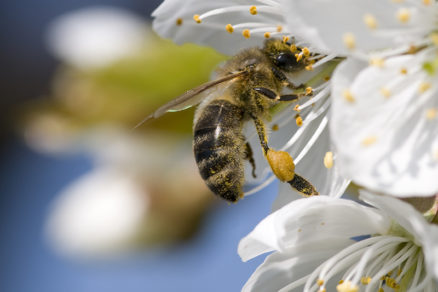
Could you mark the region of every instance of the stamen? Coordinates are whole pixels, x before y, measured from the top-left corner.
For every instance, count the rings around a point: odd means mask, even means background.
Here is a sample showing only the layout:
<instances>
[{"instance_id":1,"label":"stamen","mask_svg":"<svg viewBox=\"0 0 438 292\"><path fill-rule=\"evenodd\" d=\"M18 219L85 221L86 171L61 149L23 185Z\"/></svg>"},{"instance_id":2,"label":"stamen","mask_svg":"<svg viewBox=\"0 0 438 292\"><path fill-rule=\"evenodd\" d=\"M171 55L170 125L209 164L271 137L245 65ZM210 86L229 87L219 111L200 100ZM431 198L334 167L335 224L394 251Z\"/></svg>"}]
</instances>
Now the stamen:
<instances>
[{"instance_id":1,"label":"stamen","mask_svg":"<svg viewBox=\"0 0 438 292\"><path fill-rule=\"evenodd\" d=\"M345 89L342 94L345 100L351 103L355 102L355 99L351 91L347 89Z\"/></svg>"},{"instance_id":2,"label":"stamen","mask_svg":"<svg viewBox=\"0 0 438 292\"><path fill-rule=\"evenodd\" d=\"M374 57L370 59L370 64L371 66L375 66L381 68L384 66L384 59L382 58Z\"/></svg>"},{"instance_id":3,"label":"stamen","mask_svg":"<svg viewBox=\"0 0 438 292\"><path fill-rule=\"evenodd\" d=\"M404 75L406 75L408 72L406 68L402 67L400 70L400 73Z\"/></svg>"},{"instance_id":4,"label":"stamen","mask_svg":"<svg viewBox=\"0 0 438 292\"><path fill-rule=\"evenodd\" d=\"M197 14L196 13L193 17L193 18L197 23L201 23L202 22L199 15Z\"/></svg>"},{"instance_id":5,"label":"stamen","mask_svg":"<svg viewBox=\"0 0 438 292\"><path fill-rule=\"evenodd\" d=\"M279 127L278 124L276 124L272 125L272 129L271 127L272 131L278 131Z\"/></svg>"},{"instance_id":6,"label":"stamen","mask_svg":"<svg viewBox=\"0 0 438 292\"><path fill-rule=\"evenodd\" d=\"M181 26L183 23L183 19L182 18L178 18L176 21L176 25L179 26Z\"/></svg>"},{"instance_id":7,"label":"stamen","mask_svg":"<svg viewBox=\"0 0 438 292\"><path fill-rule=\"evenodd\" d=\"M249 10L250 12L250 14L255 15L257 14L257 10L256 6L251 6Z\"/></svg>"},{"instance_id":8,"label":"stamen","mask_svg":"<svg viewBox=\"0 0 438 292\"><path fill-rule=\"evenodd\" d=\"M364 285L366 285L370 283L372 279L371 277L362 277L361 279L361 283Z\"/></svg>"},{"instance_id":9,"label":"stamen","mask_svg":"<svg viewBox=\"0 0 438 292\"><path fill-rule=\"evenodd\" d=\"M242 31L242 35L246 38L250 38L250 30L249 29L245 29Z\"/></svg>"},{"instance_id":10,"label":"stamen","mask_svg":"<svg viewBox=\"0 0 438 292\"><path fill-rule=\"evenodd\" d=\"M438 33L431 33L429 36L432 42L435 46L438 46Z\"/></svg>"},{"instance_id":11,"label":"stamen","mask_svg":"<svg viewBox=\"0 0 438 292\"><path fill-rule=\"evenodd\" d=\"M332 168L334 163L333 162L333 154L330 150L329 152L326 152L326 153L323 160L324 164L324 166L328 169Z\"/></svg>"},{"instance_id":12,"label":"stamen","mask_svg":"<svg viewBox=\"0 0 438 292\"><path fill-rule=\"evenodd\" d=\"M319 286L323 286L324 284L324 280L322 279L318 279L317 282L318 287Z\"/></svg>"},{"instance_id":13,"label":"stamen","mask_svg":"<svg viewBox=\"0 0 438 292\"><path fill-rule=\"evenodd\" d=\"M294 108L294 111L298 112L302 111L300 109L300 105L298 104L296 104Z\"/></svg>"},{"instance_id":14,"label":"stamen","mask_svg":"<svg viewBox=\"0 0 438 292\"><path fill-rule=\"evenodd\" d=\"M420 93L424 93L425 92L431 88L431 84L427 82L422 82L419 87L419 89L418 89Z\"/></svg>"},{"instance_id":15,"label":"stamen","mask_svg":"<svg viewBox=\"0 0 438 292\"><path fill-rule=\"evenodd\" d=\"M303 125L303 121L302 117L298 114L297 114L295 120L296 120L296 124L299 128L300 127Z\"/></svg>"},{"instance_id":16,"label":"stamen","mask_svg":"<svg viewBox=\"0 0 438 292\"><path fill-rule=\"evenodd\" d=\"M233 33L234 29L232 25L231 24L227 24L226 26L226 30L230 33Z\"/></svg>"},{"instance_id":17,"label":"stamen","mask_svg":"<svg viewBox=\"0 0 438 292\"><path fill-rule=\"evenodd\" d=\"M310 51L307 47L303 47L302 50L302 52L306 58L310 56Z\"/></svg>"},{"instance_id":18,"label":"stamen","mask_svg":"<svg viewBox=\"0 0 438 292\"><path fill-rule=\"evenodd\" d=\"M310 64L306 66L305 69L305 70L309 71L312 71L313 70L313 66Z\"/></svg>"},{"instance_id":19,"label":"stamen","mask_svg":"<svg viewBox=\"0 0 438 292\"><path fill-rule=\"evenodd\" d=\"M312 95L313 93L313 88L309 86L310 87L306 87L305 92L306 95Z\"/></svg>"},{"instance_id":20,"label":"stamen","mask_svg":"<svg viewBox=\"0 0 438 292\"><path fill-rule=\"evenodd\" d=\"M341 284L337 285L337 291L340 292L357 292L359 291L359 287L356 285L348 281L346 281Z\"/></svg>"},{"instance_id":21,"label":"stamen","mask_svg":"<svg viewBox=\"0 0 438 292\"><path fill-rule=\"evenodd\" d=\"M344 45L345 45L347 49L352 50L356 47L356 43L354 34L352 33L346 33L343 35L343 39Z\"/></svg>"},{"instance_id":22,"label":"stamen","mask_svg":"<svg viewBox=\"0 0 438 292\"><path fill-rule=\"evenodd\" d=\"M369 14L365 14L363 18L364 21L368 28L372 29L376 29L377 27L377 21L373 15Z\"/></svg>"},{"instance_id":23,"label":"stamen","mask_svg":"<svg viewBox=\"0 0 438 292\"><path fill-rule=\"evenodd\" d=\"M271 37L271 36L269 32L265 32L264 35L265 38L268 39Z\"/></svg>"},{"instance_id":24,"label":"stamen","mask_svg":"<svg viewBox=\"0 0 438 292\"><path fill-rule=\"evenodd\" d=\"M423 4L427 6L429 6L431 4L431 0L423 0Z\"/></svg>"},{"instance_id":25,"label":"stamen","mask_svg":"<svg viewBox=\"0 0 438 292\"><path fill-rule=\"evenodd\" d=\"M427 120L431 120L435 119L438 115L438 109L436 108L431 108L426 110L426 118Z\"/></svg>"},{"instance_id":26,"label":"stamen","mask_svg":"<svg viewBox=\"0 0 438 292\"><path fill-rule=\"evenodd\" d=\"M288 42L290 38L287 36L283 36L283 43L287 43Z\"/></svg>"},{"instance_id":27,"label":"stamen","mask_svg":"<svg viewBox=\"0 0 438 292\"><path fill-rule=\"evenodd\" d=\"M278 25L276 29L277 31L278 32L282 32L283 28L281 25Z\"/></svg>"},{"instance_id":28,"label":"stamen","mask_svg":"<svg viewBox=\"0 0 438 292\"><path fill-rule=\"evenodd\" d=\"M373 135L369 136L365 138L361 141L361 144L364 146L369 146L375 143L376 143L377 139L377 137Z\"/></svg>"},{"instance_id":29,"label":"stamen","mask_svg":"<svg viewBox=\"0 0 438 292\"><path fill-rule=\"evenodd\" d=\"M302 59L303 55L302 53L298 53L296 54L295 55L296 61L298 62Z\"/></svg>"},{"instance_id":30,"label":"stamen","mask_svg":"<svg viewBox=\"0 0 438 292\"><path fill-rule=\"evenodd\" d=\"M290 49L291 52L294 53L297 51L297 46L295 44L291 44Z\"/></svg>"},{"instance_id":31,"label":"stamen","mask_svg":"<svg viewBox=\"0 0 438 292\"><path fill-rule=\"evenodd\" d=\"M396 16L398 20L402 23L407 23L410 19L411 15L410 11L406 8L400 8L397 12Z\"/></svg>"},{"instance_id":32,"label":"stamen","mask_svg":"<svg viewBox=\"0 0 438 292\"><path fill-rule=\"evenodd\" d=\"M380 94L386 98L388 98L392 95L391 94L390 90L384 87L383 86L380 90Z\"/></svg>"}]
</instances>

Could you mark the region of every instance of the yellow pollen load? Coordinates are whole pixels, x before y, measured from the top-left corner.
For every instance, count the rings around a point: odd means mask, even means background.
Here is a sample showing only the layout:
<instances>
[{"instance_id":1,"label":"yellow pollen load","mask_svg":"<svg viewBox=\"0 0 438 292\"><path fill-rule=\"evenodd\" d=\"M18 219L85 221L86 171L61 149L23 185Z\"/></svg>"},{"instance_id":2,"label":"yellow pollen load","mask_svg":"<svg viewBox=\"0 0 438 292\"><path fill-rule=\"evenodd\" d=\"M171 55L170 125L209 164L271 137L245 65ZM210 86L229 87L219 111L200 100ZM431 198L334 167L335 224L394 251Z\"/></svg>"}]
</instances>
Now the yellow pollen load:
<instances>
[{"instance_id":1,"label":"yellow pollen load","mask_svg":"<svg viewBox=\"0 0 438 292\"><path fill-rule=\"evenodd\" d=\"M302 118L298 113L296 117L295 120L296 118L296 123L298 127L301 127L303 124L303 120Z\"/></svg>"},{"instance_id":2,"label":"yellow pollen load","mask_svg":"<svg viewBox=\"0 0 438 292\"><path fill-rule=\"evenodd\" d=\"M432 42L435 46L438 46L438 33L431 33L430 36L429 36Z\"/></svg>"},{"instance_id":3,"label":"yellow pollen load","mask_svg":"<svg viewBox=\"0 0 438 292\"><path fill-rule=\"evenodd\" d=\"M370 283L372 279L371 277L362 277L361 279L361 283L364 285L366 285Z\"/></svg>"},{"instance_id":4,"label":"yellow pollen load","mask_svg":"<svg viewBox=\"0 0 438 292\"><path fill-rule=\"evenodd\" d=\"M318 279L317 281L317 285L320 286L324 285L324 280L322 279Z\"/></svg>"},{"instance_id":5,"label":"yellow pollen load","mask_svg":"<svg viewBox=\"0 0 438 292\"><path fill-rule=\"evenodd\" d=\"M368 28L372 29L376 29L377 27L377 21L375 17L373 15L369 14L365 14L363 18L364 22L367 26Z\"/></svg>"},{"instance_id":6,"label":"yellow pollen load","mask_svg":"<svg viewBox=\"0 0 438 292\"><path fill-rule=\"evenodd\" d=\"M226 26L226 30L230 33L233 33L234 31L234 29L232 25L231 24L227 24Z\"/></svg>"},{"instance_id":7,"label":"yellow pollen load","mask_svg":"<svg viewBox=\"0 0 438 292\"><path fill-rule=\"evenodd\" d=\"M391 94L390 90L384 87L383 86L380 90L380 93L383 97L388 98L392 95Z\"/></svg>"},{"instance_id":8,"label":"yellow pollen load","mask_svg":"<svg viewBox=\"0 0 438 292\"><path fill-rule=\"evenodd\" d=\"M193 17L193 19L196 21L194 22L201 23L202 22L199 15L197 14L196 13Z\"/></svg>"},{"instance_id":9,"label":"yellow pollen load","mask_svg":"<svg viewBox=\"0 0 438 292\"><path fill-rule=\"evenodd\" d=\"M242 33L242 35L246 38L250 38L250 30L248 29L244 29Z\"/></svg>"},{"instance_id":10,"label":"yellow pollen load","mask_svg":"<svg viewBox=\"0 0 438 292\"><path fill-rule=\"evenodd\" d=\"M279 180L283 182L287 182L293 179L295 174L294 172L295 168L295 165L292 158L288 152L282 151L278 151L271 149L269 149L266 155L267 160L273 172Z\"/></svg>"},{"instance_id":11,"label":"yellow pollen load","mask_svg":"<svg viewBox=\"0 0 438 292\"><path fill-rule=\"evenodd\" d=\"M359 287L358 286L353 284L349 281L346 281L341 284L337 285L337 291L340 292L357 292L359 291Z\"/></svg>"},{"instance_id":12,"label":"yellow pollen load","mask_svg":"<svg viewBox=\"0 0 438 292\"><path fill-rule=\"evenodd\" d=\"M176 25L179 26L181 26L183 23L183 19L182 18L178 18L176 21Z\"/></svg>"},{"instance_id":13,"label":"yellow pollen load","mask_svg":"<svg viewBox=\"0 0 438 292\"><path fill-rule=\"evenodd\" d=\"M370 136L369 136L365 138L361 141L361 144L364 146L369 146L375 143L376 143L377 139L377 137L372 135Z\"/></svg>"},{"instance_id":14,"label":"yellow pollen load","mask_svg":"<svg viewBox=\"0 0 438 292\"><path fill-rule=\"evenodd\" d=\"M283 36L283 43L287 43L290 39L288 36Z\"/></svg>"},{"instance_id":15,"label":"yellow pollen load","mask_svg":"<svg viewBox=\"0 0 438 292\"><path fill-rule=\"evenodd\" d=\"M375 57L371 58L369 62L371 66L373 66L381 68L384 66L384 62L385 62L383 58L382 58Z\"/></svg>"},{"instance_id":16,"label":"yellow pollen load","mask_svg":"<svg viewBox=\"0 0 438 292\"><path fill-rule=\"evenodd\" d=\"M271 36L270 32L265 32L264 35L265 38L268 39L271 37Z\"/></svg>"},{"instance_id":17,"label":"yellow pollen load","mask_svg":"<svg viewBox=\"0 0 438 292\"><path fill-rule=\"evenodd\" d=\"M424 93L425 92L431 88L431 84L427 82L422 82L419 87L419 89L418 89L420 93Z\"/></svg>"},{"instance_id":18,"label":"yellow pollen load","mask_svg":"<svg viewBox=\"0 0 438 292\"><path fill-rule=\"evenodd\" d=\"M249 10L250 12L250 14L255 15L257 14L257 10L256 6L251 6Z\"/></svg>"},{"instance_id":19,"label":"yellow pollen load","mask_svg":"<svg viewBox=\"0 0 438 292\"><path fill-rule=\"evenodd\" d=\"M355 102L355 99L353 95L349 89L345 89L342 94L345 100L351 103Z\"/></svg>"},{"instance_id":20,"label":"yellow pollen load","mask_svg":"<svg viewBox=\"0 0 438 292\"><path fill-rule=\"evenodd\" d=\"M343 38L343 42L347 49L351 50L355 49L356 45L356 42L355 37L353 33L345 33L342 38Z\"/></svg>"},{"instance_id":21,"label":"yellow pollen load","mask_svg":"<svg viewBox=\"0 0 438 292\"><path fill-rule=\"evenodd\" d=\"M278 31L276 32L281 32L283 29L284 28L280 25L278 25L276 29Z\"/></svg>"},{"instance_id":22,"label":"yellow pollen load","mask_svg":"<svg viewBox=\"0 0 438 292\"><path fill-rule=\"evenodd\" d=\"M406 8L400 8L397 12L396 16L398 20L402 23L407 23L410 19L411 15L410 11Z\"/></svg>"},{"instance_id":23,"label":"yellow pollen load","mask_svg":"<svg viewBox=\"0 0 438 292\"><path fill-rule=\"evenodd\" d=\"M438 109L436 108L431 108L426 110L426 118L427 120L431 120L435 119L438 115Z\"/></svg>"},{"instance_id":24,"label":"yellow pollen load","mask_svg":"<svg viewBox=\"0 0 438 292\"><path fill-rule=\"evenodd\" d=\"M405 68L403 66L400 70L400 72L402 75L406 75L408 72L409 71Z\"/></svg>"},{"instance_id":25,"label":"yellow pollen load","mask_svg":"<svg viewBox=\"0 0 438 292\"><path fill-rule=\"evenodd\" d=\"M330 150L329 152L326 152L326 153L323 160L324 166L328 169L332 168L334 163L333 160L333 154Z\"/></svg>"}]
</instances>

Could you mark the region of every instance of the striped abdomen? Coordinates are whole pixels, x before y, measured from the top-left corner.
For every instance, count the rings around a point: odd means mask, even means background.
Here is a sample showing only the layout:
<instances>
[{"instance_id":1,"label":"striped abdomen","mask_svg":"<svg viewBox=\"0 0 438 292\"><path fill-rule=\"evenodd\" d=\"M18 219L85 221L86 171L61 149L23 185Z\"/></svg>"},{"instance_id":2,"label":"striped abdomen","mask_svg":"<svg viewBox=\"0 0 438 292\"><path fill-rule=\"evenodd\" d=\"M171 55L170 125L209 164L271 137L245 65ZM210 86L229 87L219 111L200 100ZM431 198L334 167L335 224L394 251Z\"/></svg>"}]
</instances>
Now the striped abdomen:
<instances>
[{"instance_id":1,"label":"striped abdomen","mask_svg":"<svg viewBox=\"0 0 438 292\"><path fill-rule=\"evenodd\" d=\"M209 188L217 195L229 201L236 202L243 194L242 188L244 180L244 172L243 163L245 147L245 142L242 133L242 122L243 114L242 109L226 100L214 100L202 109L194 126L194 140L193 145L195 157L200 173Z\"/></svg>"}]
</instances>

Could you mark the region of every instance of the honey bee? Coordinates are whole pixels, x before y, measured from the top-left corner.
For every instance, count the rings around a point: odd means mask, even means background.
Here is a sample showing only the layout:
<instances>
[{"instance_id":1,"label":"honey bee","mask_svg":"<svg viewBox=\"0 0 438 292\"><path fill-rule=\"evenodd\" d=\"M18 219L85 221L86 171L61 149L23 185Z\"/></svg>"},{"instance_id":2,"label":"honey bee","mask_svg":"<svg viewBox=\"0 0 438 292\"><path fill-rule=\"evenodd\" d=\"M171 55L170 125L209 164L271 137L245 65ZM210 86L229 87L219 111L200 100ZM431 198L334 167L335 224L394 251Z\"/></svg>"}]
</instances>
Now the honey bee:
<instances>
[{"instance_id":1,"label":"honey bee","mask_svg":"<svg viewBox=\"0 0 438 292\"><path fill-rule=\"evenodd\" d=\"M208 82L190 90L161 107L142 121L136 127L152 118L156 118L168 112L183 110L200 103L195 113L193 130L194 134L193 145L194 156L201 176L211 191L220 197L233 203L243 197L244 171L244 161L248 160L253 168L253 177L255 165L251 149L242 132L244 123L253 120L265 156L273 172L281 181L289 183L292 187L305 196L319 195L310 182L294 172L294 164L292 158L287 152L275 150L269 147L264 121L270 119L270 109L278 103L283 102L293 101L312 93L304 91L305 85L295 85L288 80L286 74L300 71L310 64L309 55L304 49L293 46L281 40L270 39L266 41L263 48L249 48L242 51L226 62L217 72L218 76L215 80ZM288 88L301 93L281 95L284 88Z\"/></svg>"}]
</instances>

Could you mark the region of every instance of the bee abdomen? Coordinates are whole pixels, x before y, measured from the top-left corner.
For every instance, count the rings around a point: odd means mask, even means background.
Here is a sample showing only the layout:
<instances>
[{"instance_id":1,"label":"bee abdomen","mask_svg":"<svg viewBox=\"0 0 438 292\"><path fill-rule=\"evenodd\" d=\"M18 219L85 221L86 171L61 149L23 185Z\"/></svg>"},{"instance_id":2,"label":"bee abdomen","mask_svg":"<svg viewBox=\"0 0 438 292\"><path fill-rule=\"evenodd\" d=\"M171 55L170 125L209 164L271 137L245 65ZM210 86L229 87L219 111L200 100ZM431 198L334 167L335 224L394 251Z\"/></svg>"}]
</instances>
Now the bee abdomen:
<instances>
[{"instance_id":1,"label":"bee abdomen","mask_svg":"<svg viewBox=\"0 0 438 292\"><path fill-rule=\"evenodd\" d=\"M195 157L201 176L205 181L208 187L217 195L229 201L235 202L241 197L244 178L243 162L245 142L241 132L243 112L239 107L226 100L214 100L203 109L195 123L194 132L194 141L193 145Z\"/></svg>"}]
</instances>

